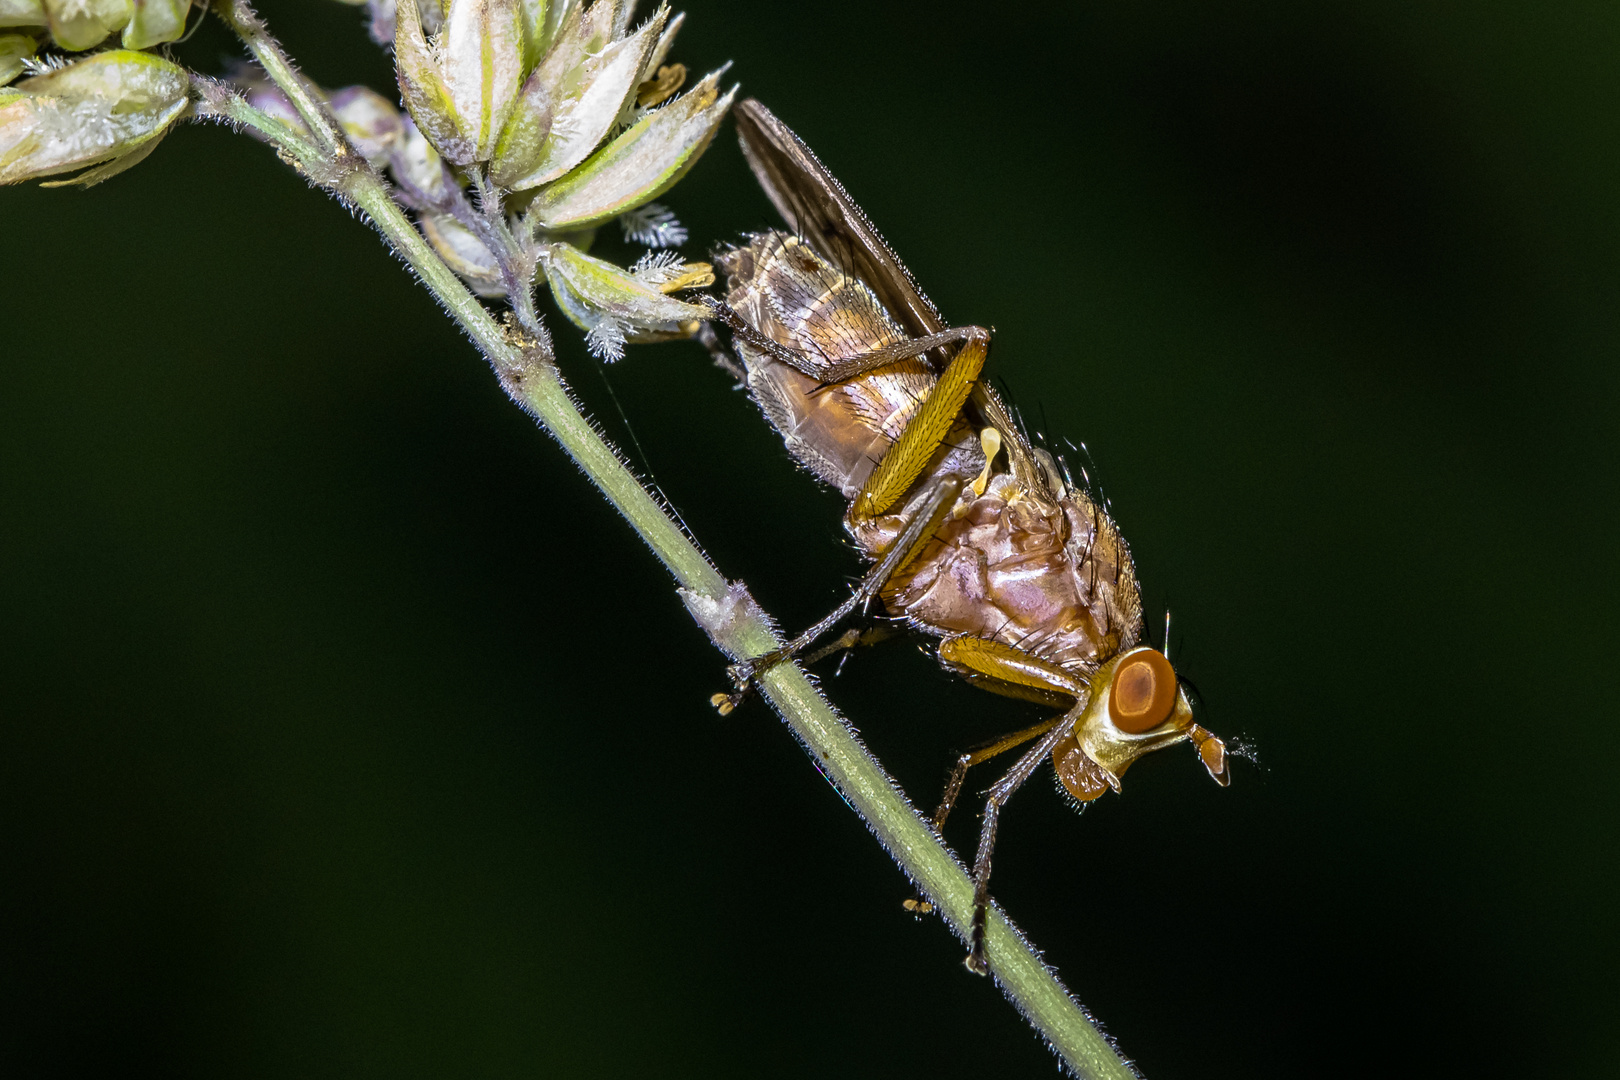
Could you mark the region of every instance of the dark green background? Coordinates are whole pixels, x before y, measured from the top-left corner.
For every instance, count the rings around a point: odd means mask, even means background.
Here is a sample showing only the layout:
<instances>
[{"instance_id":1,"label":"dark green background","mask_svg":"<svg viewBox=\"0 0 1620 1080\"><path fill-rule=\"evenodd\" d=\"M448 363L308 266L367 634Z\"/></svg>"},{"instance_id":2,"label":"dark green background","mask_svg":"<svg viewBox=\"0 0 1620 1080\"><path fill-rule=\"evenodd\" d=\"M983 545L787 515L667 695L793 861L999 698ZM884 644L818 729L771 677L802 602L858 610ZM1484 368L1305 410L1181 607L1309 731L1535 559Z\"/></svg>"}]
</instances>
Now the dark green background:
<instances>
[{"instance_id":1,"label":"dark green background","mask_svg":"<svg viewBox=\"0 0 1620 1080\"><path fill-rule=\"evenodd\" d=\"M995 326L993 369L1034 424L1089 445L1155 611L1176 611L1178 662L1208 698L1210 727L1258 748L1222 792L1183 747L1140 763L1125 790L1076 818L1040 777L1006 815L994 891L1149 1076L1614 1076L1620 1064L1613 663L1617 292L1620 278L1620 15L1611 4L1096 2L1069 4L692 3L676 56L700 71L721 63L800 131L869 211L950 319ZM1050 1076L1052 1059L937 923L903 915L904 880L770 713L757 706L720 721L705 703L724 671L656 564L549 441L506 401L475 353L363 225L251 142L219 128L184 128L137 170L89 191L0 192L5 327L0 395L0 1066L7 1075L332 1076ZM690 344L635 349L610 375L652 473L720 564L794 628L835 603L860 564L840 539L838 500L795 469L756 413ZM951 681L913 647L862 654L829 690L912 794L931 803L953 749L1028 721L1028 710ZM672 198L698 250L774 222L727 133ZM286 1L265 12L312 75L329 85L389 79L352 9ZM618 442L625 426L574 332L558 329L563 367ZM180 54L213 71L232 46L210 26Z\"/></svg>"}]
</instances>

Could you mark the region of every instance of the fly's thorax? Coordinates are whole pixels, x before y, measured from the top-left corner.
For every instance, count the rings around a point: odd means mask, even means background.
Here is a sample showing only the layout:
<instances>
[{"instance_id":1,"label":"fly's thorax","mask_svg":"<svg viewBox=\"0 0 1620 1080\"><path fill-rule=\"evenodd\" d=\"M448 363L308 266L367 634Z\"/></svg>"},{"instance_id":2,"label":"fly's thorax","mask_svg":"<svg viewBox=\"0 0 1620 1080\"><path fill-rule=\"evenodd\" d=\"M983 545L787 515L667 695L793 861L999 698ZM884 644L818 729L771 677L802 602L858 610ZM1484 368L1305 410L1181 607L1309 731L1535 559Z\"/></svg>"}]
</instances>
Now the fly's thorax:
<instances>
[{"instance_id":1,"label":"fly's thorax","mask_svg":"<svg viewBox=\"0 0 1620 1080\"><path fill-rule=\"evenodd\" d=\"M1122 652L1098 668L1091 678L1091 693L1072 732L1054 747L1052 757L1061 784L1078 799L1088 801L1108 791L1120 789L1120 778L1133 762L1145 754L1192 738L1196 730L1191 703L1167 659L1155 649L1145 646Z\"/></svg>"}]
</instances>

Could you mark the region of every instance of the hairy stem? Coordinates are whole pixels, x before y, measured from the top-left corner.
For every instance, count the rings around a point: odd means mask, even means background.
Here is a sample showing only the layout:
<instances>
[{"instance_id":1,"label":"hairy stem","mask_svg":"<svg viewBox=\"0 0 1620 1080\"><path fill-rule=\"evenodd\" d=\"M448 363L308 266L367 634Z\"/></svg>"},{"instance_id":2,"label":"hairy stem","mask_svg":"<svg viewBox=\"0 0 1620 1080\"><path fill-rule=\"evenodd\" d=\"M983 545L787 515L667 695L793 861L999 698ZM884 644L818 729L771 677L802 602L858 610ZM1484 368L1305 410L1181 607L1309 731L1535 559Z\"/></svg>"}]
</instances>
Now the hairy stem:
<instances>
[{"instance_id":1,"label":"hairy stem","mask_svg":"<svg viewBox=\"0 0 1620 1080\"><path fill-rule=\"evenodd\" d=\"M199 103L198 112L202 118L220 121L250 130L300 163L320 161L323 155L306 133L248 103L231 87L217 80L192 73L191 78L194 100Z\"/></svg>"},{"instance_id":2,"label":"hairy stem","mask_svg":"<svg viewBox=\"0 0 1620 1080\"><path fill-rule=\"evenodd\" d=\"M233 30L265 72L289 99L312 133L321 150L335 159L353 155L353 151L318 89L302 75L268 31L261 19L246 0L215 0L212 10Z\"/></svg>"},{"instance_id":3,"label":"hairy stem","mask_svg":"<svg viewBox=\"0 0 1620 1080\"><path fill-rule=\"evenodd\" d=\"M376 171L351 150L315 90L302 79L247 5L237 0L218 0L216 7L312 127L333 178L329 186L359 208L479 348L511 398L545 428L647 544L674 577L692 614L721 649L737 660L760 656L782 646L770 622L741 585L728 582L658 499L644 488L623 460L586 419L554 366L550 341L538 325L504 328L443 262L415 228ZM970 935L975 890L967 872L856 735L796 664L780 663L759 678L761 690L817 763L965 945ZM985 947L991 972L1006 995L1077 1075L1092 1080L1121 1080L1137 1075L999 909L991 908ZM257 118L238 109L231 118L258 128Z\"/></svg>"}]
</instances>

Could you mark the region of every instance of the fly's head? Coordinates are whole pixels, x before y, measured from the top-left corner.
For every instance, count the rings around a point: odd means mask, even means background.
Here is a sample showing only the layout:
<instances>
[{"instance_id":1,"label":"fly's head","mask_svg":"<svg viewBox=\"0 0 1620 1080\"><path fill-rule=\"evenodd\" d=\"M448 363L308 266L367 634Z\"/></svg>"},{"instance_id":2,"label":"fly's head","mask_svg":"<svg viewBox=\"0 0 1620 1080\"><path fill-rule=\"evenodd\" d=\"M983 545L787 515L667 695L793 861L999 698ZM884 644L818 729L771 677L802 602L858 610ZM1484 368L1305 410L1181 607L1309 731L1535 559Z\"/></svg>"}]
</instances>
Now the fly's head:
<instances>
[{"instance_id":1,"label":"fly's head","mask_svg":"<svg viewBox=\"0 0 1620 1080\"><path fill-rule=\"evenodd\" d=\"M1090 697L1071 735L1054 747L1053 758L1061 784L1082 803L1098 797L1108 790L1120 790L1120 777L1139 756L1182 741L1192 741L1211 777L1224 787L1230 782L1224 742L1194 722L1191 702L1168 659L1158 650L1143 645L1123 652L1106 663L1092 676Z\"/></svg>"}]
</instances>

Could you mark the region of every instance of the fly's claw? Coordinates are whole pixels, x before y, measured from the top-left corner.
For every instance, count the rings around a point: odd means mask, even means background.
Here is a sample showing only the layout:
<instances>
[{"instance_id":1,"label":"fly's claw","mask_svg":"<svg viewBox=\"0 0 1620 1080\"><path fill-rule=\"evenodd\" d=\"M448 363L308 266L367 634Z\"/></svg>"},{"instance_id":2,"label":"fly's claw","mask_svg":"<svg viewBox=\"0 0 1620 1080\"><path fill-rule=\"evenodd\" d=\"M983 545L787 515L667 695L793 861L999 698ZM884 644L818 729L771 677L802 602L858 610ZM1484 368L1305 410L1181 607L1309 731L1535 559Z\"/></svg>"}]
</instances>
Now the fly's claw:
<instances>
[{"instance_id":1,"label":"fly's claw","mask_svg":"<svg viewBox=\"0 0 1620 1080\"><path fill-rule=\"evenodd\" d=\"M924 915L933 913L934 907L929 901L919 896L905 900L902 905L905 910L916 915Z\"/></svg>"},{"instance_id":2,"label":"fly's claw","mask_svg":"<svg viewBox=\"0 0 1620 1080\"><path fill-rule=\"evenodd\" d=\"M731 693L717 693L711 696L710 702L722 717L729 715L751 695L754 689L754 680L757 669L752 661L729 666L728 673L736 689Z\"/></svg>"}]
</instances>

